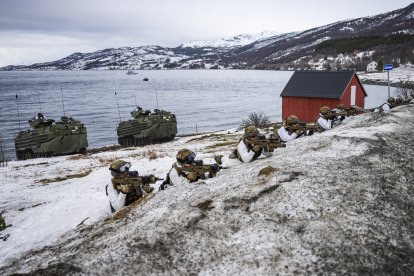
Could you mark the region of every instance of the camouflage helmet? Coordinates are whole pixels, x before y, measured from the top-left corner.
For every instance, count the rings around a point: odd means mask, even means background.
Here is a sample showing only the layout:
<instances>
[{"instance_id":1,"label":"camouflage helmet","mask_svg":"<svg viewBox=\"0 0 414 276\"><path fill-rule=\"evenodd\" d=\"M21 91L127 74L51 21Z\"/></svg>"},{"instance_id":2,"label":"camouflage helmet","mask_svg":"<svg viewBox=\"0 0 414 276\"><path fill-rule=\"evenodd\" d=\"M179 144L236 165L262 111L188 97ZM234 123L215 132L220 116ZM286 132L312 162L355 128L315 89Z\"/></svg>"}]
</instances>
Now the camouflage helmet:
<instances>
[{"instance_id":1,"label":"camouflage helmet","mask_svg":"<svg viewBox=\"0 0 414 276\"><path fill-rule=\"evenodd\" d=\"M111 164L109 168L110 171L112 176L116 176L120 174L121 173L128 171L131 166L131 164L130 163L123 160L117 160Z\"/></svg>"},{"instance_id":2,"label":"camouflage helmet","mask_svg":"<svg viewBox=\"0 0 414 276\"><path fill-rule=\"evenodd\" d=\"M259 133L258 129L254 126L249 126L244 129L244 137L247 138L251 138L256 137Z\"/></svg>"},{"instance_id":3,"label":"camouflage helmet","mask_svg":"<svg viewBox=\"0 0 414 276\"><path fill-rule=\"evenodd\" d=\"M298 117L295 115L290 115L286 120L286 124L289 125L293 125L298 123L299 121Z\"/></svg>"},{"instance_id":4,"label":"camouflage helmet","mask_svg":"<svg viewBox=\"0 0 414 276\"><path fill-rule=\"evenodd\" d=\"M345 110L346 109L344 104L341 103L337 105L337 109Z\"/></svg>"},{"instance_id":5,"label":"camouflage helmet","mask_svg":"<svg viewBox=\"0 0 414 276\"><path fill-rule=\"evenodd\" d=\"M397 104L403 104L404 100L401 98L396 98L395 100L395 104L399 105Z\"/></svg>"},{"instance_id":6,"label":"camouflage helmet","mask_svg":"<svg viewBox=\"0 0 414 276\"><path fill-rule=\"evenodd\" d=\"M179 150L176 156L177 161L181 163L190 163L194 160L195 156L195 153L192 151L188 149L184 148L184 149Z\"/></svg>"},{"instance_id":7,"label":"camouflage helmet","mask_svg":"<svg viewBox=\"0 0 414 276\"><path fill-rule=\"evenodd\" d=\"M331 110L328 106L324 106L320 108L320 114L324 115L328 114Z\"/></svg>"},{"instance_id":8,"label":"camouflage helmet","mask_svg":"<svg viewBox=\"0 0 414 276\"><path fill-rule=\"evenodd\" d=\"M393 98L391 97L387 99L387 102L391 104L395 104L396 102L397 101Z\"/></svg>"}]
</instances>

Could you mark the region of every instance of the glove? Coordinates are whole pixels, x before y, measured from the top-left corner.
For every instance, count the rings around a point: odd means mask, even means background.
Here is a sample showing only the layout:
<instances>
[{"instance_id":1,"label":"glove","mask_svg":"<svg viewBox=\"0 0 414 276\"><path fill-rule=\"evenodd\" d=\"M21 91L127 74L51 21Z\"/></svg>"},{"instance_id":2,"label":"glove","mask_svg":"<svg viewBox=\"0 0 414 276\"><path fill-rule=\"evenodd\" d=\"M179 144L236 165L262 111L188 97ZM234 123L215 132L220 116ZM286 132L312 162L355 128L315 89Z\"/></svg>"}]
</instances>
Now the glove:
<instances>
[{"instance_id":1,"label":"glove","mask_svg":"<svg viewBox=\"0 0 414 276\"><path fill-rule=\"evenodd\" d=\"M345 118L346 117L342 115L340 118L340 121L343 121Z\"/></svg>"},{"instance_id":2,"label":"glove","mask_svg":"<svg viewBox=\"0 0 414 276\"><path fill-rule=\"evenodd\" d=\"M302 134L302 131L300 130L296 130L295 132L297 135L298 136Z\"/></svg>"},{"instance_id":3,"label":"glove","mask_svg":"<svg viewBox=\"0 0 414 276\"><path fill-rule=\"evenodd\" d=\"M157 179L156 178L154 175L150 175L150 183L155 183Z\"/></svg>"},{"instance_id":4,"label":"glove","mask_svg":"<svg viewBox=\"0 0 414 276\"><path fill-rule=\"evenodd\" d=\"M191 172L187 175L187 179L190 181L194 181L197 180L198 176L199 175L195 172Z\"/></svg>"},{"instance_id":5,"label":"glove","mask_svg":"<svg viewBox=\"0 0 414 276\"><path fill-rule=\"evenodd\" d=\"M120 192L125 193L123 194L127 194L131 192L132 191L132 187L130 185L126 184L122 185L120 185Z\"/></svg>"},{"instance_id":6,"label":"glove","mask_svg":"<svg viewBox=\"0 0 414 276\"><path fill-rule=\"evenodd\" d=\"M257 153L257 152L261 152L262 150L261 146L257 145L255 145L252 150Z\"/></svg>"}]
</instances>

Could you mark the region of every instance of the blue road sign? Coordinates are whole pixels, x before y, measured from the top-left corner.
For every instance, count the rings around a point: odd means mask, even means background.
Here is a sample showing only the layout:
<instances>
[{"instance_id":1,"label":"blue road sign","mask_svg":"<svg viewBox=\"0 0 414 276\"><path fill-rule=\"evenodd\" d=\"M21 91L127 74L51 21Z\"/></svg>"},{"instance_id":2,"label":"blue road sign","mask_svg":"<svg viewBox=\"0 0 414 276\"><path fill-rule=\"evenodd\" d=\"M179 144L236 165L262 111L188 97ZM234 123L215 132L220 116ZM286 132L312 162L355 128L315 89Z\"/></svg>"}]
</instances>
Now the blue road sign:
<instances>
[{"instance_id":1,"label":"blue road sign","mask_svg":"<svg viewBox=\"0 0 414 276\"><path fill-rule=\"evenodd\" d=\"M384 66L383 70L388 71L393 69L393 64L384 64Z\"/></svg>"}]
</instances>

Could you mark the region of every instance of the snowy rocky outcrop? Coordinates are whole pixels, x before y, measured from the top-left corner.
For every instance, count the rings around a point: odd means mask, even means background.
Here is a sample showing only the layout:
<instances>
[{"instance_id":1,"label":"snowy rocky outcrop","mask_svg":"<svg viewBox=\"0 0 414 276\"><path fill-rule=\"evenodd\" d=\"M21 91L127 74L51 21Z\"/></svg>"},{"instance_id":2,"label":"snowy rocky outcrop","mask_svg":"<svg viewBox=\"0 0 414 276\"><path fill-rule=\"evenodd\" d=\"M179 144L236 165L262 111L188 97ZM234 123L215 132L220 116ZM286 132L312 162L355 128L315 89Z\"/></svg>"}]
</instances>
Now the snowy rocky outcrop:
<instances>
[{"instance_id":1,"label":"snowy rocky outcrop","mask_svg":"<svg viewBox=\"0 0 414 276\"><path fill-rule=\"evenodd\" d=\"M216 178L185 186L174 186L156 193L141 204L112 217L99 220L89 225L74 226L54 242L44 242L47 246L33 245L33 249L2 260L1 275L8 275L13 273L127 275L141 274L204 275L293 275L343 275L412 275L414 271L414 174L414 105L397 107L388 113L371 113L348 118L341 126L329 131L289 142L286 148L277 149L272 157L222 170ZM84 177L50 184L50 188L64 187L72 191L70 185L82 184L90 209L97 206L91 198L101 201L102 187L110 180L105 160L120 158L131 160L146 172L158 174L168 171L178 148L186 147L197 151L198 156L208 161L217 153L228 153L240 133L222 132L209 135L181 138L170 143L123 150L76 158L62 157L52 170L45 166L45 171L51 174L66 162L79 162L85 166L93 166L99 159L102 165L92 168L92 173ZM16 185L20 183L23 196L15 195L14 203L23 202L24 189L32 189L32 193L41 188L27 185L40 177L24 173L34 162L50 164L51 160L43 159L39 161L10 162L9 169ZM17 218L7 230L11 235L8 241L0 243L11 249L13 240L26 235L17 229ZM54 196L73 198L73 204L84 204L80 196L67 193ZM6 205L6 215L16 218L21 214ZM67 212L67 220L76 215L79 222L86 211L78 210L82 214ZM31 208L32 216L42 216L42 212L36 212L36 208L47 208L48 202L42 206ZM159 158L150 160L146 154L154 150ZM24 174L27 187L23 189L22 178ZM60 215L58 203L54 203L56 213ZM37 227L34 218L33 227ZM45 231L49 231L45 222Z\"/></svg>"}]
</instances>

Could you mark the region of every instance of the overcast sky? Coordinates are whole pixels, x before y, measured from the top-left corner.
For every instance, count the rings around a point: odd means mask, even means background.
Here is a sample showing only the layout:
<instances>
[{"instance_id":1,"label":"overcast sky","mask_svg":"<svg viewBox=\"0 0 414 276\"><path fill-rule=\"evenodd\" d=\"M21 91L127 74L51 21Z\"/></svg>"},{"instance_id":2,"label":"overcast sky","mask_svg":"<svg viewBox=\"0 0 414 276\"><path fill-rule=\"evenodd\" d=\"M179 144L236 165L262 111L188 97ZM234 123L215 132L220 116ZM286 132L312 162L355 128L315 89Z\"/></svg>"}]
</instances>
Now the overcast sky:
<instances>
[{"instance_id":1,"label":"overcast sky","mask_svg":"<svg viewBox=\"0 0 414 276\"><path fill-rule=\"evenodd\" d=\"M402 0L351 0L343 1L321 0L288 0L284 1L272 0L124 0L0 0L0 66L12 64L29 64L50 61L62 58L75 52L88 52L112 47L154 45L175 47L185 42L195 40L211 40L246 33L258 33L264 31L276 31L281 33L304 30L348 19L374 15L406 7L413 2Z\"/></svg>"}]
</instances>

